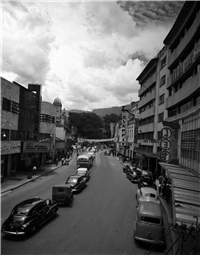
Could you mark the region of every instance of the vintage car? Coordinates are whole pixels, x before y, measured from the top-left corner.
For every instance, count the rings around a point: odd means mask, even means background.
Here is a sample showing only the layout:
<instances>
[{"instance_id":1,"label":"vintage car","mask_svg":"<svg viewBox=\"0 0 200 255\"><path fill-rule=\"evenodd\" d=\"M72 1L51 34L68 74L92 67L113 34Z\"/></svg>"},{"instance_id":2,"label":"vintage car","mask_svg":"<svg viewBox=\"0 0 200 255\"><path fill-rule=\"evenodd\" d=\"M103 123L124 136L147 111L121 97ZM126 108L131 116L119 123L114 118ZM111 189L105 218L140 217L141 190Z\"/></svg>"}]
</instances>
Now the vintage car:
<instances>
[{"instance_id":1,"label":"vintage car","mask_svg":"<svg viewBox=\"0 0 200 255\"><path fill-rule=\"evenodd\" d=\"M39 226L40 226L51 218L55 216L57 213L58 209L58 205L54 202L49 199L42 199L37 197L35 198L28 199L24 201L23 201L15 206L11 212L10 216L6 219L2 226L2 233L7 234L20 235L31 234L35 232Z\"/></svg>"},{"instance_id":2,"label":"vintage car","mask_svg":"<svg viewBox=\"0 0 200 255\"><path fill-rule=\"evenodd\" d=\"M87 182L90 178L90 171L86 168L78 168L76 174L80 175L86 178Z\"/></svg>"},{"instance_id":3,"label":"vintage car","mask_svg":"<svg viewBox=\"0 0 200 255\"><path fill-rule=\"evenodd\" d=\"M82 190L86 185L86 178L80 175L72 175L70 176L69 176L66 182L66 184L70 184L72 188L73 193L74 192L78 192Z\"/></svg>"},{"instance_id":4,"label":"vintage car","mask_svg":"<svg viewBox=\"0 0 200 255\"><path fill-rule=\"evenodd\" d=\"M61 204L68 206L69 206L73 199L73 193L72 188L70 184L60 184L56 185L52 188L52 200L58 204L60 205Z\"/></svg>"},{"instance_id":5,"label":"vintage car","mask_svg":"<svg viewBox=\"0 0 200 255\"><path fill-rule=\"evenodd\" d=\"M126 175L129 180L134 183L136 182L137 183L138 179L137 172L135 170L134 171L132 167L128 167L130 168L126 171Z\"/></svg>"},{"instance_id":6,"label":"vintage car","mask_svg":"<svg viewBox=\"0 0 200 255\"><path fill-rule=\"evenodd\" d=\"M158 195L157 190L153 189L155 188L147 187L141 187L141 188L137 190L136 195L136 199L138 204L139 203L143 201L150 201L160 204L160 201Z\"/></svg>"},{"instance_id":7,"label":"vintage car","mask_svg":"<svg viewBox=\"0 0 200 255\"><path fill-rule=\"evenodd\" d=\"M138 188L145 187L153 187L151 188L157 189L157 187L154 181L152 174L149 172L150 173L145 174L147 173L140 175L142 176L138 177Z\"/></svg>"},{"instance_id":8,"label":"vintage car","mask_svg":"<svg viewBox=\"0 0 200 255\"><path fill-rule=\"evenodd\" d=\"M136 215L136 220L134 223L134 240L158 245L164 249L165 249L165 243L166 245L165 238L164 223L161 209L161 205L158 204L154 202L147 201L143 201L138 205Z\"/></svg>"}]
</instances>

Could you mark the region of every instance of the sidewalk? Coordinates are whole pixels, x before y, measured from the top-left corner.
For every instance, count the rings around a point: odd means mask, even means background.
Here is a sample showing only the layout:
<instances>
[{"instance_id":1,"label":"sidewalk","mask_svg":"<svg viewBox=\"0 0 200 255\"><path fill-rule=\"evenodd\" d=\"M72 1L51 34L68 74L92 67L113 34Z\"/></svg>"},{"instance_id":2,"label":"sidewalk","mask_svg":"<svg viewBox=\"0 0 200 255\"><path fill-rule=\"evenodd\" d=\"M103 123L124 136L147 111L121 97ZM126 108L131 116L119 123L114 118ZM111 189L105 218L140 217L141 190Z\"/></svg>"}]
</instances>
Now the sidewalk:
<instances>
[{"instance_id":1,"label":"sidewalk","mask_svg":"<svg viewBox=\"0 0 200 255\"><path fill-rule=\"evenodd\" d=\"M40 166L32 176L33 177L29 179L28 177L28 173L25 171L17 171L15 176L4 177L4 181L1 184L1 195L9 191L15 190L16 189L30 182L32 182L36 179L40 178L40 177L49 173L53 171L62 166L62 164L60 160L57 166L55 165L57 164L46 165ZM70 161L72 158L69 159L69 160Z\"/></svg>"}]
</instances>

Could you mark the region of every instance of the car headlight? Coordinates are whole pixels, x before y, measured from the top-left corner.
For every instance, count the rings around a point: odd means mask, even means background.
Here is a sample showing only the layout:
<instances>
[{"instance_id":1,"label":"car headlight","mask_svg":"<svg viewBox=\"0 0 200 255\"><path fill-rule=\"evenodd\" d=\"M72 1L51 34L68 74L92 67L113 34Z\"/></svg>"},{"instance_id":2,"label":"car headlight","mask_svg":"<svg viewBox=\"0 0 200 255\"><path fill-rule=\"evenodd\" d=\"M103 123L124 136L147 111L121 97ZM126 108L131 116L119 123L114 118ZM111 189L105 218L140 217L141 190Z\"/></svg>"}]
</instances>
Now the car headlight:
<instances>
[{"instance_id":1,"label":"car headlight","mask_svg":"<svg viewBox=\"0 0 200 255\"><path fill-rule=\"evenodd\" d=\"M24 229L29 225L29 221L28 223L22 225L22 229Z\"/></svg>"}]
</instances>

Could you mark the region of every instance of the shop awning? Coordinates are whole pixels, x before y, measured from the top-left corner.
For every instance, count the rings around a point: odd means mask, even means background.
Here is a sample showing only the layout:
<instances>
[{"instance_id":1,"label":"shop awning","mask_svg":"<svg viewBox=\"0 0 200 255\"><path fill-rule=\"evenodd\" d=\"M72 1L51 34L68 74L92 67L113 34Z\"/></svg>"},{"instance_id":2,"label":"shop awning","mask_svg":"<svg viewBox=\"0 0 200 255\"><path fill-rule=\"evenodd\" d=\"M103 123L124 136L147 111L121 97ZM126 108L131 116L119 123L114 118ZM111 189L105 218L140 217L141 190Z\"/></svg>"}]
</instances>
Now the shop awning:
<instances>
[{"instance_id":1,"label":"shop awning","mask_svg":"<svg viewBox=\"0 0 200 255\"><path fill-rule=\"evenodd\" d=\"M183 222L188 225L195 224L200 221L200 178L190 171L189 170L178 165L169 164L160 162L159 164L166 170L171 180L172 185L173 217L173 223L181 224Z\"/></svg>"}]
</instances>

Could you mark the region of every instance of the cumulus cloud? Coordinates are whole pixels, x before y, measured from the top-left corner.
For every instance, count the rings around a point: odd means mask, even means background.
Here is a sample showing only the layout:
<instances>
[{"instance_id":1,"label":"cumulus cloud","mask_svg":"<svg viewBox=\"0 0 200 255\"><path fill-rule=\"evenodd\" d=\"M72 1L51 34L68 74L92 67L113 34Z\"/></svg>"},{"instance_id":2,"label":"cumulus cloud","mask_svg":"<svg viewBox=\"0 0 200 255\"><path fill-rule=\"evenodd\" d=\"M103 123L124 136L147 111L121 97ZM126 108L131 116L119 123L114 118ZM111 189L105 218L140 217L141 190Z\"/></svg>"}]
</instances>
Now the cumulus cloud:
<instances>
[{"instance_id":1,"label":"cumulus cloud","mask_svg":"<svg viewBox=\"0 0 200 255\"><path fill-rule=\"evenodd\" d=\"M150 26L154 25L155 26L163 26L168 25L166 26L171 26L176 18L182 7L184 2L180 1L140 1L139 3L134 1L119 1L118 3L122 9L123 9L128 12L136 24L137 27L145 27L150 25Z\"/></svg>"},{"instance_id":2,"label":"cumulus cloud","mask_svg":"<svg viewBox=\"0 0 200 255\"><path fill-rule=\"evenodd\" d=\"M42 83L42 96L44 101L53 102L56 97L60 98L64 108L68 110L73 109L92 110L96 108L119 106L138 100L138 92L139 86L136 79L150 59L155 57L163 45L163 41L173 24L183 3L179 2L166 2L158 1L152 2L148 1L140 2L91 1L79 2L44 2L4 2L2 13L2 76L9 80L13 80L25 86L30 83Z\"/></svg>"},{"instance_id":3,"label":"cumulus cloud","mask_svg":"<svg viewBox=\"0 0 200 255\"><path fill-rule=\"evenodd\" d=\"M49 70L50 65L48 55L51 49L50 45L54 39L54 37L51 33L49 23L50 25L49 19L47 20L45 16L41 11L40 7L28 3L25 7L22 3L14 2L9 3L3 2L3 11L2 13L3 17L2 28L3 26L2 37L2 59L3 69L4 73L14 73L16 78L15 80L20 83L27 84L31 82L35 82L45 84L46 75Z\"/></svg>"}]
</instances>

